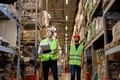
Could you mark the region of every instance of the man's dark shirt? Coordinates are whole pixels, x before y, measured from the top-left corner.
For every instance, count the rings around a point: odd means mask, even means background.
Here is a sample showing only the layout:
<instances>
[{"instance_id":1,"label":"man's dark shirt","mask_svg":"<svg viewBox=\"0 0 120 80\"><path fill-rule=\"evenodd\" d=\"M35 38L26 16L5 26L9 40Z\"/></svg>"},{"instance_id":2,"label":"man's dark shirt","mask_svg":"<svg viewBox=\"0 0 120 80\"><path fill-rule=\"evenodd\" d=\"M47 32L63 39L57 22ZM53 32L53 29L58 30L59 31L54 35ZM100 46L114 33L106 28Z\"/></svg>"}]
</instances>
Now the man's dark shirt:
<instances>
[{"instance_id":1,"label":"man's dark shirt","mask_svg":"<svg viewBox=\"0 0 120 80\"><path fill-rule=\"evenodd\" d=\"M77 51L77 47L78 48L80 44L75 44L76 49Z\"/></svg>"}]
</instances>

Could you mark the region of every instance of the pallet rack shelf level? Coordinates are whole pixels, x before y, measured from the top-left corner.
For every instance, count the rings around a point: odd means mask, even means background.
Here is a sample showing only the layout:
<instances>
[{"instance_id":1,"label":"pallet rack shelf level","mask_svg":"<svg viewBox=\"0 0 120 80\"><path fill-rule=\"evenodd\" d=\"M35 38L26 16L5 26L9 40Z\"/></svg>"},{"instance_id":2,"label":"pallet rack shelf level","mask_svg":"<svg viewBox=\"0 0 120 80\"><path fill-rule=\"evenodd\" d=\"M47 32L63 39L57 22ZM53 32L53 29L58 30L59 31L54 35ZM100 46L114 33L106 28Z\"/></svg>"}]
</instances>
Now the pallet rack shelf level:
<instances>
[{"instance_id":1,"label":"pallet rack shelf level","mask_svg":"<svg viewBox=\"0 0 120 80\"><path fill-rule=\"evenodd\" d=\"M93 16L97 9L99 4L100 4L101 0L98 0L98 1L95 7L90 16L90 18Z\"/></svg>"},{"instance_id":2,"label":"pallet rack shelf level","mask_svg":"<svg viewBox=\"0 0 120 80\"><path fill-rule=\"evenodd\" d=\"M13 20L15 20L17 25L18 25L20 24L16 21L18 18L15 19L14 16L13 16L5 9L4 8L1 4L0 6L0 13L2 13L6 19L7 18ZM19 20L18 19L18 21L19 21Z\"/></svg>"},{"instance_id":3,"label":"pallet rack shelf level","mask_svg":"<svg viewBox=\"0 0 120 80\"><path fill-rule=\"evenodd\" d=\"M102 32L100 33L88 44L85 49L86 50L99 38L104 34L104 31L100 31Z\"/></svg>"},{"instance_id":4,"label":"pallet rack shelf level","mask_svg":"<svg viewBox=\"0 0 120 80\"><path fill-rule=\"evenodd\" d=\"M104 11L103 15L105 15L109 10L112 6L116 0L110 0L109 4L107 6Z\"/></svg>"},{"instance_id":5,"label":"pallet rack shelf level","mask_svg":"<svg viewBox=\"0 0 120 80\"><path fill-rule=\"evenodd\" d=\"M16 51L12 49L5 47L0 45L0 51L13 54L16 54Z\"/></svg>"},{"instance_id":6,"label":"pallet rack shelf level","mask_svg":"<svg viewBox=\"0 0 120 80\"><path fill-rule=\"evenodd\" d=\"M120 52L120 45L119 45L117 46L116 46L105 51L106 56L107 55L112 54L119 52Z\"/></svg>"},{"instance_id":7,"label":"pallet rack shelf level","mask_svg":"<svg viewBox=\"0 0 120 80\"><path fill-rule=\"evenodd\" d=\"M15 20L13 16L1 5L0 6L0 13L3 14L2 16L9 19L14 20ZM10 48L3 46L0 45L0 51L13 54L16 54L16 51ZM18 26L17 20L16 23Z\"/></svg>"},{"instance_id":8,"label":"pallet rack shelf level","mask_svg":"<svg viewBox=\"0 0 120 80\"><path fill-rule=\"evenodd\" d=\"M12 15L6 10L4 8L1 4L0 6L0 10L4 15L10 19L14 19Z\"/></svg>"}]
</instances>

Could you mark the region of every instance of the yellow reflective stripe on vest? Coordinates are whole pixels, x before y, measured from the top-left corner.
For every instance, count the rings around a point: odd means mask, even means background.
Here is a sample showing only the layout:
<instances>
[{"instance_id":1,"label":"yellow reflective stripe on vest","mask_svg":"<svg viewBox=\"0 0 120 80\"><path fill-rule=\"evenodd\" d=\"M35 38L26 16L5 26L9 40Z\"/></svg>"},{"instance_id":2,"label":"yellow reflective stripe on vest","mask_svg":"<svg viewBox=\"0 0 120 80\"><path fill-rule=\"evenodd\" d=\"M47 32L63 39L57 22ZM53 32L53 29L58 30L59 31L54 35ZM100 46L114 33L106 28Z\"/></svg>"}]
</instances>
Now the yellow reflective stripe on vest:
<instances>
[{"instance_id":1,"label":"yellow reflective stripe on vest","mask_svg":"<svg viewBox=\"0 0 120 80\"><path fill-rule=\"evenodd\" d=\"M77 59L73 58L70 58L70 60L77 60L81 61L80 57L79 59L75 58Z\"/></svg>"},{"instance_id":2,"label":"yellow reflective stripe on vest","mask_svg":"<svg viewBox=\"0 0 120 80\"><path fill-rule=\"evenodd\" d=\"M77 60L81 61L81 58L82 56L78 54L70 54L70 60Z\"/></svg>"},{"instance_id":3,"label":"yellow reflective stripe on vest","mask_svg":"<svg viewBox=\"0 0 120 80\"><path fill-rule=\"evenodd\" d=\"M81 58L81 55L77 54L70 54L70 56L80 56Z\"/></svg>"}]
</instances>

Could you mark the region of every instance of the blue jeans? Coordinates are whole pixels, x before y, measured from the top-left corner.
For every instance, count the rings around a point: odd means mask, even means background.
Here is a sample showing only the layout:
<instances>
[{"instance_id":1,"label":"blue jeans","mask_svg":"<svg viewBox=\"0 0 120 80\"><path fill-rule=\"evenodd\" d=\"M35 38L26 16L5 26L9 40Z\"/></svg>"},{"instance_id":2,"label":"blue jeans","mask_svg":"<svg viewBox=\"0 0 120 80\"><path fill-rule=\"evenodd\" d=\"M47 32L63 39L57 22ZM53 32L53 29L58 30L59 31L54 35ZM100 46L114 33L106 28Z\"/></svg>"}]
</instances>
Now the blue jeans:
<instances>
[{"instance_id":1,"label":"blue jeans","mask_svg":"<svg viewBox=\"0 0 120 80\"><path fill-rule=\"evenodd\" d=\"M81 71L81 67L76 65L70 65L71 78L71 80L75 80L75 74L77 74L77 80L82 80L80 79Z\"/></svg>"}]
</instances>

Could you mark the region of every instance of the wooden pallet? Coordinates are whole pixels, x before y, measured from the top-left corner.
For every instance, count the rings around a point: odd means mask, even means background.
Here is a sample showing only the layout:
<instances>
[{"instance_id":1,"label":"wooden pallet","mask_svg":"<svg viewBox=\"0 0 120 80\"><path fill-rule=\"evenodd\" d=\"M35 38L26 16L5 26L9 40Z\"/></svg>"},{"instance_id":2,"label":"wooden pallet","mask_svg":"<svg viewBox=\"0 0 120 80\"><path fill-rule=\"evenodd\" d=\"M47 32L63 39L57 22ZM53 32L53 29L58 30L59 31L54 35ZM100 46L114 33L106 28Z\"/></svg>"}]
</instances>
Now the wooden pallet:
<instances>
[{"instance_id":1,"label":"wooden pallet","mask_svg":"<svg viewBox=\"0 0 120 80\"><path fill-rule=\"evenodd\" d=\"M120 38L119 40L113 41L110 43L106 45L105 46L105 50L109 49L116 46L120 45Z\"/></svg>"},{"instance_id":2,"label":"wooden pallet","mask_svg":"<svg viewBox=\"0 0 120 80\"><path fill-rule=\"evenodd\" d=\"M117 40L113 42L115 45L115 46L120 45L120 39L118 40Z\"/></svg>"},{"instance_id":3,"label":"wooden pallet","mask_svg":"<svg viewBox=\"0 0 120 80\"><path fill-rule=\"evenodd\" d=\"M113 47L114 47L115 44L112 42L106 45L105 46L105 50L107 50Z\"/></svg>"},{"instance_id":4,"label":"wooden pallet","mask_svg":"<svg viewBox=\"0 0 120 80\"><path fill-rule=\"evenodd\" d=\"M113 40L111 41L119 43L120 37L120 30L118 33L114 34L113 35ZM118 28L118 30L119 30L119 29Z\"/></svg>"},{"instance_id":5,"label":"wooden pallet","mask_svg":"<svg viewBox=\"0 0 120 80\"><path fill-rule=\"evenodd\" d=\"M113 34L120 32L120 21L119 21L113 26L112 31Z\"/></svg>"}]
</instances>

